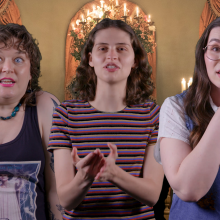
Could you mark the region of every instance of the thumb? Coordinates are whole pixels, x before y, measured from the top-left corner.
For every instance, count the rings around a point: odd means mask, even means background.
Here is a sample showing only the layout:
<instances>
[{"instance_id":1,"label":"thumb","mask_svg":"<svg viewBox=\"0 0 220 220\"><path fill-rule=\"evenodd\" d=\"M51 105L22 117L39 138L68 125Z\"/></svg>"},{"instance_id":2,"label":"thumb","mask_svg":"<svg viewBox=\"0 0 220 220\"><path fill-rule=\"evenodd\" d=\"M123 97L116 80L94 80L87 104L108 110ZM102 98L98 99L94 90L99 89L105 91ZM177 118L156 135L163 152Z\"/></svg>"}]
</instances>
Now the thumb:
<instances>
[{"instance_id":1,"label":"thumb","mask_svg":"<svg viewBox=\"0 0 220 220\"><path fill-rule=\"evenodd\" d=\"M74 166L75 165L81 160L78 155L77 152L77 148L75 147L73 147L73 149L71 153L71 154L73 161Z\"/></svg>"},{"instance_id":2,"label":"thumb","mask_svg":"<svg viewBox=\"0 0 220 220\"><path fill-rule=\"evenodd\" d=\"M114 158L116 161L116 159L118 156L117 150L117 146L115 144L111 143L107 143L108 147L110 148L110 152L109 156Z\"/></svg>"}]
</instances>

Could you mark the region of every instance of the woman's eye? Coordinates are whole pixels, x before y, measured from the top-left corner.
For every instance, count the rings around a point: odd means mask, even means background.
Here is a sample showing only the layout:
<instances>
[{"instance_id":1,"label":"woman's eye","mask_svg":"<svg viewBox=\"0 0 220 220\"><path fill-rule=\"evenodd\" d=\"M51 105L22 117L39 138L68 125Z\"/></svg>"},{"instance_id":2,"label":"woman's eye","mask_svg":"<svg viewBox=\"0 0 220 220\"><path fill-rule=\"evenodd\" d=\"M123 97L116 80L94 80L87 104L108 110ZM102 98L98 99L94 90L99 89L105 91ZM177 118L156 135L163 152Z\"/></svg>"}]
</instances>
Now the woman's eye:
<instances>
[{"instance_id":1,"label":"woman's eye","mask_svg":"<svg viewBox=\"0 0 220 220\"><path fill-rule=\"evenodd\" d=\"M210 49L215 52L220 52L220 47L218 46L214 46Z\"/></svg>"},{"instance_id":2,"label":"woman's eye","mask_svg":"<svg viewBox=\"0 0 220 220\"><path fill-rule=\"evenodd\" d=\"M104 47L100 47L99 50L104 51L107 49Z\"/></svg>"},{"instance_id":3,"label":"woman's eye","mask_svg":"<svg viewBox=\"0 0 220 220\"><path fill-rule=\"evenodd\" d=\"M21 58L15 58L15 62L18 63L24 62L23 61L23 59Z\"/></svg>"},{"instance_id":4,"label":"woman's eye","mask_svg":"<svg viewBox=\"0 0 220 220\"><path fill-rule=\"evenodd\" d=\"M120 51L124 51L126 49L122 47L119 47L118 50Z\"/></svg>"}]
</instances>

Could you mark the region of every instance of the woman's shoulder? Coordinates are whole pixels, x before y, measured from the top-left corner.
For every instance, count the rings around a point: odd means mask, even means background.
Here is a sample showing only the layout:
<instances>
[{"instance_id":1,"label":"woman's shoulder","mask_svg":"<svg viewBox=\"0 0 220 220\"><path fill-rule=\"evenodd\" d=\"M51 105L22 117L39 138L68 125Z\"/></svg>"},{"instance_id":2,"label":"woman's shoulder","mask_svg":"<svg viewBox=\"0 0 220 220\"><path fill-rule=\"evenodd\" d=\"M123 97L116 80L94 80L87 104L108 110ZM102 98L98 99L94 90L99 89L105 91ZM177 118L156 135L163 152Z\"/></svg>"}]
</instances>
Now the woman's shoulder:
<instances>
[{"instance_id":1,"label":"woman's shoulder","mask_svg":"<svg viewBox=\"0 0 220 220\"><path fill-rule=\"evenodd\" d=\"M52 94L41 90L36 93L36 104L37 108L38 116L44 115L48 116L53 114L53 112L57 106L59 106L60 103L58 99Z\"/></svg>"},{"instance_id":2,"label":"woman's shoulder","mask_svg":"<svg viewBox=\"0 0 220 220\"><path fill-rule=\"evenodd\" d=\"M36 100L37 106L40 105L46 105L46 106L51 104L55 105L59 105L60 103L56 96L55 96L52 94L48 92L44 91L41 90L41 91L36 92Z\"/></svg>"},{"instance_id":3,"label":"woman's shoulder","mask_svg":"<svg viewBox=\"0 0 220 220\"><path fill-rule=\"evenodd\" d=\"M86 109L86 107L90 107L90 105L88 101L82 100L72 99L68 99L70 100L66 100L60 104L61 107L68 108L81 108L85 107Z\"/></svg>"},{"instance_id":4,"label":"woman's shoulder","mask_svg":"<svg viewBox=\"0 0 220 220\"><path fill-rule=\"evenodd\" d=\"M130 105L130 107L137 108L150 109L155 108L159 108L161 107L152 100L147 100L143 103Z\"/></svg>"},{"instance_id":5,"label":"woman's shoulder","mask_svg":"<svg viewBox=\"0 0 220 220\"><path fill-rule=\"evenodd\" d=\"M172 111L183 112L183 107L184 109L182 98L180 95L182 94L178 94L178 95L167 97L164 101L161 107L161 113L162 113L168 109L171 110L172 108Z\"/></svg>"}]
</instances>

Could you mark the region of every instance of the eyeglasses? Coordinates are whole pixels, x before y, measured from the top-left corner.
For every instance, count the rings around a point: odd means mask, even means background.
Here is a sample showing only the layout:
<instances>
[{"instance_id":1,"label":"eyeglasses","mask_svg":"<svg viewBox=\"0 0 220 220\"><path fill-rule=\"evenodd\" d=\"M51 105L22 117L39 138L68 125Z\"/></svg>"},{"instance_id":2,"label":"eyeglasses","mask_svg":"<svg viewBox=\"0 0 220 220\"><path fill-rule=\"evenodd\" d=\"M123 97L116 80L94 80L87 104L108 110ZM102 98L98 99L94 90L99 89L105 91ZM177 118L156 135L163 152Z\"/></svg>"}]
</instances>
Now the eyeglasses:
<instances>
[{"instance_id":1,"label":"eyeglasses","mask_svg":"<svg viewBox=\"0 0 220 220\"><path fill-rule=\"evenodd\" d=\"M205 53L207 58L214 61L220 60L220 46L216 45L207 45L204 49L203 47L204 53Z\"/></svg>"}]
</instances>

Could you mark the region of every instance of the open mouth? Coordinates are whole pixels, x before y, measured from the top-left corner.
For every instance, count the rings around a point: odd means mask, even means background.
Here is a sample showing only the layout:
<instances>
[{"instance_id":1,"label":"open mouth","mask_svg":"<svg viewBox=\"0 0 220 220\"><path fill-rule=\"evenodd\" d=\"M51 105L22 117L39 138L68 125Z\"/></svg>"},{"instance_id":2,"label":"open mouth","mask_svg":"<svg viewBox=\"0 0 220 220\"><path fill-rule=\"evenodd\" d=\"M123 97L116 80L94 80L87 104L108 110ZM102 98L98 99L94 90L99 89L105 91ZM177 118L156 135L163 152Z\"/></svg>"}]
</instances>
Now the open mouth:
<instances>
[{"instance_id":1,"label":"open mouth","mask_svg":"<svg viewBox=\"0 0 220 220\"><path fill-rule=\"evenodd\" d=\"M106 65L105 68L111 70L120 68L118 66L113 63L110 63Z\"/></svg>"},{"instance_id":2,"label":"open mouth","mask_svg":"<svg viewBox=\"0 0 220 220\"><path fill-rule=\"evenodd\" d=\"M15 81L11 79L4 79L0 80L0 82L1 84L10 85L15 83Z\"/></svg>"}]
</instances>

